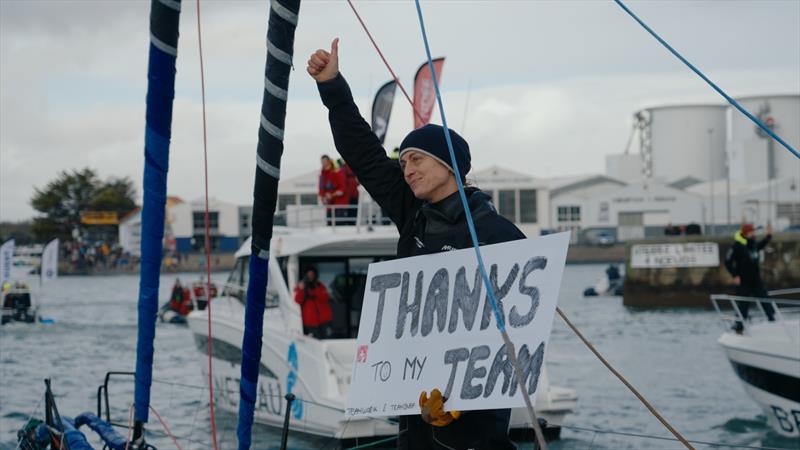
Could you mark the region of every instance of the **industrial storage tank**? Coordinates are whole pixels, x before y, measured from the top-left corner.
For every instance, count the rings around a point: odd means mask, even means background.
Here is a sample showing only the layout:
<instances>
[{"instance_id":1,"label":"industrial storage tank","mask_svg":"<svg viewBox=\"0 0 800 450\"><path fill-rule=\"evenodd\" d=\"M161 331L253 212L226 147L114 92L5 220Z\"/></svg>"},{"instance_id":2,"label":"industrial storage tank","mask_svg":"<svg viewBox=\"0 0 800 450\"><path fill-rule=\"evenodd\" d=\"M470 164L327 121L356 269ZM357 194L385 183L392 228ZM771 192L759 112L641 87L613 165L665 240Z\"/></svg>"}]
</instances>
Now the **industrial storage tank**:
<instances>
[{"instance_id":1,"label":"industrial storage tank","mask_svg":"<svg viewBox=\"0 0 800 450\"><path fill-rule=\"evenodd\" d=\"M728 107L728 126L727 147L730 154L731 179L738 182L752 184L766 181L770 178L769 165L768 140L763 132L757 130L757 126L748 118L733 107ZM742 106L763 121L772 123L774 130L779 136L796 150L800 149L800 94L745 97L736 99ZM777 142L773 142L774 162L773 179L800 178L800 160Z\"/></svg>"},{"instance_id":2,"label":"industrial storage tank","mask_svg":"<svg viewBox=\"0 0 800 450\"><path fill-rule=\"evenodd\" d=\"M640 154L631 153L606 155L606 165L605 174L610 177L630 183L643 181L643 174L642 159Z\"/></svg>"},{"instance_id":3,"label":"industrial storage tank","mask_svg":"<svg viewBox=\"0 0 800 450\"><path fill-rule=\"evenodd\" d=\"M720 179L726 175L725 160L726 107L722 105L677 105L647 108L638 116L645 118L641 134L642 155L646 170L653 178L666 182L670 182L687 177L693 177L701 180Z\"/></svg>"}]
</instances>

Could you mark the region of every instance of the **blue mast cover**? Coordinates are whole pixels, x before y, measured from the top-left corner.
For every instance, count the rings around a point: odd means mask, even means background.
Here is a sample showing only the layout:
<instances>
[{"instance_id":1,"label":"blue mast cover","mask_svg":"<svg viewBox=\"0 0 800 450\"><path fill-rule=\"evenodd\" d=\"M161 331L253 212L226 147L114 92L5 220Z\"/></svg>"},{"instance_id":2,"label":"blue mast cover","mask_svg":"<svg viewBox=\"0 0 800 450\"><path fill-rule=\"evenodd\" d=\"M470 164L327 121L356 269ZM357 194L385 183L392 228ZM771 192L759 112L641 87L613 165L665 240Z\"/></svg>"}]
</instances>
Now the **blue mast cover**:
<instances>
[{"instance_id":1,"label":"blue mast cover","mask_svg":"<svg viewBox=\"0 0 800 450\"><path fill-rule=\"evenodd\" d=\"M138 326L135 392L135 420L144 424L148 421L156 319L158 307L159 281L165 218L166 190L168 164L177 52L180 0L151 0L149 61L148 66L148 89L146 101L145 162L143 184L140 279L138 305Z\"/></svg>"},{"instance_id":2,"label":"blue mast cover","mask_svg":"<svg viewBox=\"0 0 800 450\"><path fill-rule=\"evenodd\" d=\"M243 336L240 387L239 420L237 434L240 450L250 449L252 425L256 400L263 329L263 320L268 279L269 246L272 235L273 217L275 212L283 142L288 84L292 61L294 37L301 0L271 0L267 38L267 58L265 72L265 82L261 112L254 187L252 251L249 266L249 276L245 314L245 331Z\"/></svg>"}]
</instances>

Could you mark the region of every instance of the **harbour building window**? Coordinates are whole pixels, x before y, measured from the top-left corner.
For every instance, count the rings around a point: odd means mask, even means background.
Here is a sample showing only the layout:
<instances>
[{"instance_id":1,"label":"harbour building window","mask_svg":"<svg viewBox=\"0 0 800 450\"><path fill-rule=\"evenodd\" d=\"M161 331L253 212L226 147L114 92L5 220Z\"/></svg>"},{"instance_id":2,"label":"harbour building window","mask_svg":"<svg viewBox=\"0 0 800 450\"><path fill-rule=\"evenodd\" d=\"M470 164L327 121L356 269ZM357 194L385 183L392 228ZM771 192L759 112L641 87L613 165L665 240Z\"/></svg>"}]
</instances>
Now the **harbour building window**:
<instances>
[{"instance_id":1,"label":"harbour building window","mask_svg":"<svg viewBox=\"0 0 800 450\"><path fill-rule=\"evenodd\" d=\"M280 194L278 197L278 202L277 211L286 211L287 206L296 204L296 198L295 194Z\"/></svg>"},{"instance_id":2,"label":"harbour building window","mask_svg":"<svg viewBox=\"0 0 800 450\"><path fill-rule=\"evenodd\" d=\"M537 223L537 211L536 190L532 189L523 189L519 191L520 215L520 223Z\"/></svg>"},{"instance_id":3,"label":"harbour building window","mask_svg":"<svg viewBox=\"0 0 800 450\"><path fill-rule=\"evenodd\" d=\"M559 206L557 209L557 217L559 222L580 222L581 218L580 212L580 206Z\"/></svg>"},{"instance_id":4,"label":"harbour building window","mask_svg":"<svg viewBox=\"0 0 800 450\"><path fill-rule=\"evenodd\" d=\"M319 204L318 198L317 194L300 194L300 204L303 205L315 205Z\"/></svg>"},{"instance_id":5,"label":"harbour building window","mask_svg":"<svg viewBox=\"0 0 800 450\"><path fill-rule=\"evenodd\" d=\"M278 198L276 214L273 219L274 225L286 225L286 216L285 211L288 206L296 204L297 199L295 194L279 194Z\"/></svg>"},{"instance_id":6,"label":"harbour building window","mask_svg":"<svg viewBox=\"0 0 800 450\"><path fill-rule=\"evenodd\" d=\"M193 214L193 228L196 230L205 230L205 212L201 211L194 211ZM219 225L219 212L213 211L209 211L209 229L214 230L218 229Z\"/></svg>"},{"instance_id":7,"label":"harbour building window","mask_svg":"<svg viewBox=\"0 0 800 450\"><path fill-rule=\"evenodd\" d=\"M499 214L514 222L518 222L516 212L516 190L498 190L498 210Z\"/></svg>"}]
</instances>

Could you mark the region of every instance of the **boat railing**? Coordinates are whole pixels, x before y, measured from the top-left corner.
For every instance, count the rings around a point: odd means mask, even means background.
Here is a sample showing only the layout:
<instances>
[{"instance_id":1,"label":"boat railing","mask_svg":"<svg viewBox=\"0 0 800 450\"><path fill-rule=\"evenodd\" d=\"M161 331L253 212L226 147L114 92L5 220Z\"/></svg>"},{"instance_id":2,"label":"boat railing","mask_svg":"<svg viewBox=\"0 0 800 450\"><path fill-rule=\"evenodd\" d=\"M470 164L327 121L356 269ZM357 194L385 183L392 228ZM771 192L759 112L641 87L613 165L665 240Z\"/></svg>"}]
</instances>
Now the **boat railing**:
<instances>
[{"instance_id":1,"label":"boat railing","mask_svg":"<svg viewBox=\"0 0 800 450\"><path fill-rule=\"evenodd\" d=\"M111 371L106 373L103 382L96 390L96 415L114 427L127 430L130 426L128 414L129 401L135 380L135 372ZM390 426L397 426L397 419L392 417L352 418L345 418L342 405L316 400L312 397L292 394L275 393L263 390L258 394L261 401L268 402L270 406L280 404L280 408L275 408L285 414L293 412L292 402L302 402L302 409L326 410L341 417L343 431L347 429L347 424L351 421L374 420ZM152 378L152 389L160 394L157 398L167 404L173 404L173 397L180 397L184 399L205 399L208 385L194 384L188 380L175 380ZM154 440L150 443L168 442L167 437L172 438L205 448L211 448L205 440L211 437L198 432L202 427L195 422L197 412L192 414L169 417L173 430L177 428L190 430L188 435L169 435L156 428L148 429L148 433ZM225 402L239 396L238 384L215 384L214 389L216 402ZM235 429L237 415L218 415L218 429ZM305 413L302 419L291 418L293 429L303 430L310 414ZM207 408L205 401L196 401L196 408ZM225 443L224 448L229 448L224 437L220 440ZM286 398L291 394L292 400ZM269 435L272 440L275 435ZM308 392L308 387L303 387Z\"/></svg>"},{"instance_id":2,"label":"boat railing","mask_svg":"<svg viewBox=\"0 0 800 450\"><path fill-rule=\"evenodd\" d=\"M274 216L274 224L289 226L295 228L318 228L331 227L335 228L346 227L350 228L355 227L358 232L363 228L369 229L374 226L385 225L391 225L391 221L374 201L368 200L355 205L288 205L285 210L276 212Z\"/></svg>"},{"instance_id":3,"label":"boat railing","mask_svg":"<svg viewBox=\"0 0 800 450\"><path fill-rule=\"evenodd\" d=\"M751 297L723 294L711 295L711 301L720 319L725 331L729 331L738 323L743 324L747 320L761 322L767 320L770 315L764 305L771 307L774 312L772 313L775 323L783 328L790 340L800 343L800 336L796 336L796 331L789 327L785 320L800 317L800 299L765 297ZM792 290L770 291L769 295L785 295L800 293L800 289L790 289ZM743 312L745 305L755 305L757 314L753 314L752 308L748 307L748 313Z\"/></svg>"}]
</instances>

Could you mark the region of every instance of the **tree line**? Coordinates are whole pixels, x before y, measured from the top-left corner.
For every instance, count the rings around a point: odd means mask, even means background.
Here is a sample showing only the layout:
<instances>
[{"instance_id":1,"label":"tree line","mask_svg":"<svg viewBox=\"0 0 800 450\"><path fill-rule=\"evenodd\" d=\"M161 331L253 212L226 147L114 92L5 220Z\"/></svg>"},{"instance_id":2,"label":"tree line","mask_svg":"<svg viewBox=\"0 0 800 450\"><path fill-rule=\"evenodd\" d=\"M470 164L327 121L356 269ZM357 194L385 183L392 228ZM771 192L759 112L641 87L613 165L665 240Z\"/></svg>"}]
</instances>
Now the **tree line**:
<instances>
[{"instance_id":1,"label":"tree line","mask_svg":"<svg viewBox=\"0 0 800 450\"><path fill-rule=\"evenodd\" d=\"M59 237L63 241L71 240L75 229L82 236L86 226L81 223L81 213L90 211L115 213L121 218L135 209L136 190L133 181L128 177L100 179L96 171L90 168L63 171L54 179L41 188L34 188L34 193L30 200L30 204L40 215L29 222L12 223L8 222L0 224L0 242L12 238L16 239L20 245L32 241L41 242Z\"/></svg>"}]
</instances>

